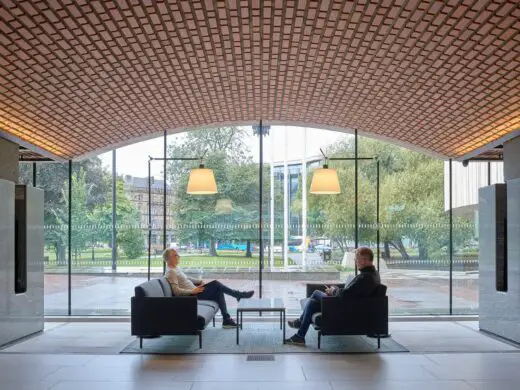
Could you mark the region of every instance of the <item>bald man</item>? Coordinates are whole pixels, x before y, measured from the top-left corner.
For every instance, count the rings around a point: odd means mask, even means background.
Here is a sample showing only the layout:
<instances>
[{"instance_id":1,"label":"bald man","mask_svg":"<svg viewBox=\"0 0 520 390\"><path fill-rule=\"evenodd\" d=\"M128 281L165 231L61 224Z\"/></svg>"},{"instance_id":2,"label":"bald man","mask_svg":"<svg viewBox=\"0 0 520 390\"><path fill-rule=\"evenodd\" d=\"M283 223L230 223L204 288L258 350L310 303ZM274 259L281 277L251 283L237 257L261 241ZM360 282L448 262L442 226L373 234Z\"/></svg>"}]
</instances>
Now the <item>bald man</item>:
<instances>
[{"instance_id":1,"label":"bald man","mask_svg":"<svg viewBox=\"0 0 520 390\"><path fill-rule=\"evenodd\" d=\"M373 253L371 249L367 247L361 247L356 250L356 263L359 273L345 288L340 289L336 286L328 287L325 292L317 290L313 292L306 304L300 318L292 321L287 321L290 327L298 329L297 333L285 341L285 343L301 346L305 346L305 337L312 321L313 314L321 311L321 300L325 297L329 296L352 297L369 297L381 283L379 274L373 264Z\"/></svg>"},{"instance_id":2,"label":"bald man","mask_svg":"<svg viewBox=\"0 0 520 390\"><path fill-rule=\"evenodd\" d=\"M223 328L236 328L237 324L233 320L228 312L224 294L229 295L239 300L243 298L250 298L254 295L254 291L238 291L230 288L215 280L205 285L202 281L187 277L178 267L180 260L180 256L174 248L168 248L163 253L163 259L167 266L165 276L169 283L175 296L188 295L195 295L198 299L211 300L218 303L223 319Z\"/></svg>"}]
</instances>

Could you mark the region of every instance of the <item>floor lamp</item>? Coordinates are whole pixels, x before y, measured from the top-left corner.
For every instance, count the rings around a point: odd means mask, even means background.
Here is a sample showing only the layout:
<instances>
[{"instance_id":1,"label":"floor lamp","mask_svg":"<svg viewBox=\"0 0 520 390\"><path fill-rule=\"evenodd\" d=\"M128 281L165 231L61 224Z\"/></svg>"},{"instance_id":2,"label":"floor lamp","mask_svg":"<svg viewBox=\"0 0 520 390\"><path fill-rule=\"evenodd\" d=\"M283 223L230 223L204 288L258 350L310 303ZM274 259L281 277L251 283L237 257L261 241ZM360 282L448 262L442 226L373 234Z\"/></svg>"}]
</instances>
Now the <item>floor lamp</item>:
<instances>
[{"instance_id":1,"label":"floor lamp","mask_svg":"<svg viewBox=\"0 0 520 390\"><path fill-rule=\"evenodd\" d=\"M204 156L200 157L173 157L165 158L163 157L157 158L149 156L148 165L148 280L150 280L151 270L151 250L152 228L151 181L152 181L151 172L151 163L156 160L165 162L168 161L200 161L199 167L191 170L186 193L196 195L206 195L218 193L214 175L212 170L204 167L203 160ZM166 180L164 181L163 202L163 249L166 249L166 198L167 194L166 187ZM163 262L163 274L165 270L165 265ZM166 179L166 170L164 176Z\"/></svg>"},{"instance_id":2,"label":"floor lamp","mask_svg":"<svg viewBox=\"0 0 520 390\"><path fill-rule=\"evenodd\" d=\"M355 161L355 247L357 250L359 243L358 210L358 160L365 160L374 161L376 164L376 215L377 267L379 271L380 243L380 166L378 157L357 157L357 132L356 130L355 137L355 158L339 157L327 157L321 148L320 150L325 159L325 163L322 168L315 169L311 184L310 193L316 194L327 195L337 194L341 193L340 185L336 170L328 167L327 161ZM388 338L391 334L372 334L366 336L374 338ZM355 269L357 275L357 264Z\"/></svg>"},{"instance_id":3,"label":"floor lamp","mask_svg":"<svg viewBox=\"0 0 520 390\"><path fill-rule=\"evenodd\" d=\"M357 184L358 179L357 168L357 162L360 160L367 160L376 162L376 235L377 247L376 251L377 265L379 271L380 243L380 177L379 173L380 169L379 160L377 157L356 157L352 158L342 157L333 157L327 158L324 153L325 161L356 161L355 176L355 185L356 189L355 194L355 248L357 249L359 245L358 197ZM337 194L341 193L339 181L336 170L328 167L326 162L322 168L315 168L309 193L321 195L328 195ZM357 273L357 265L356 267L356 275Z\"/></svg>"}]
</instances>

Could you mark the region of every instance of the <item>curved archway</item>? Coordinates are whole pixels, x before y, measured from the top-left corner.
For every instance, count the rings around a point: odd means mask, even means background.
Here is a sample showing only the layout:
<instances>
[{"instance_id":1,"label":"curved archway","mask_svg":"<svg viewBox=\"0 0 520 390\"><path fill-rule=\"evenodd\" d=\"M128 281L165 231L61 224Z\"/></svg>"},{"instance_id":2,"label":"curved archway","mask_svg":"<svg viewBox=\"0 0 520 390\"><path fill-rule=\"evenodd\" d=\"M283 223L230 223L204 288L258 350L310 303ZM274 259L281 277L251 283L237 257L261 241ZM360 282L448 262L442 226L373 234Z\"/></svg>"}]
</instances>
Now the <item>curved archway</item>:
<instances>
[{"instance_id":1,"label":"curved archway","mask_svg":"<svg viewBox=\"0 0 520 390\"><path fill-rule=\"evenodd\" d=\"M357 129L359 135L383 141L412 150L443 159L448 157L418 146L412 143L398 140L374 133L365 132L361 129ZM164 131L147 135L136 138L132 138L115 144L110 144L101 149L97 149L78 157L74 160L80 160L103 153L108 151L164 136ZM349 134L354 134L354 129L322 125L313 123L289 122L274 121L267 123L263 125L278 126L290 126L334 131ZM204 129L208 129L231 126L243 127L257 125L259 122L251 122L247 123L241 122L231 122L225 123L213 124L191 128L180 128L168 130L166 133L167 135L178 134L183 132Z\"/></svg>"},{"instance_id":2,"label":"curved archway","mask_svg":"<svg viewBox=\"0 0 520 390\"><path fill-rule=\"evenodd\" d=\"M498 2L487 0L462 5L424 0L412 2L370 2L365 6L339 0L290 3L276 1L262 8L259 3L191 1L155 2L66 4L42 1L29 7L26 3L12 3L0 15L0 22L5 38L2 42L2 99L0 103L0 127L6 134L67 159L150 135L169 128L194 128L209 124L269 122L318 124L326 128L357 128L365 132L412 145L442 156L460 157L520 128L520 48L516 0Z\"/></svg>"}]
</instances>

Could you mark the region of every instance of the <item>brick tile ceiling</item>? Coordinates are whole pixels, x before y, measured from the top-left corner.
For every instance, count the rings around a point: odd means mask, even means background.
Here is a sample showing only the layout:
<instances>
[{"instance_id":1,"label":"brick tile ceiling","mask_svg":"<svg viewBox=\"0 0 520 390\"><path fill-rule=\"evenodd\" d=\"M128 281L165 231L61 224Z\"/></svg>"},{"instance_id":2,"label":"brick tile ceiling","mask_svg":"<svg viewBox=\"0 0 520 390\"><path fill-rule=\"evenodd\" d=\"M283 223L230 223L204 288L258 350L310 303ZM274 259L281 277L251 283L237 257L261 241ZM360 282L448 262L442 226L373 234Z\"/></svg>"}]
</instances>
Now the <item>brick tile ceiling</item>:
<instances>
[{"instance_id":1,"label":"brick tile ceiling","mask_svg":"<svg viewBox=\"0 0 520 390\"><path fill-rule=\"evenodd\" d=\"M459 157L520 128L520 0L468 0L292 1L272 0L180 1L0 0L0 130L64 158L75 158L116 145L123 145L167 131L174 132L205 125L253 123L261 119L266 123L289 123L347 130L358 128L360 133L390 139L445 156Z\"/></svg>"}]
</instances>

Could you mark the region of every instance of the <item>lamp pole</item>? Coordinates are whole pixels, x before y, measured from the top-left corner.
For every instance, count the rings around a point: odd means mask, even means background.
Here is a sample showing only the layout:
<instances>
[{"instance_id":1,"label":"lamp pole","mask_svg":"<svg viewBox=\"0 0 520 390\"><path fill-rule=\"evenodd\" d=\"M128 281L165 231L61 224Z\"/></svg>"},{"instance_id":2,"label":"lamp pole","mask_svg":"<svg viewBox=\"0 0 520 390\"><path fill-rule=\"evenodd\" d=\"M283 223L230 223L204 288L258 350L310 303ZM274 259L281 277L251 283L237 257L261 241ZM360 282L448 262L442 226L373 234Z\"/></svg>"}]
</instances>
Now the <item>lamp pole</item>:
<instances>
[{"instance_id":1,"label":"lamp pole","mask_svg":"<svg viewBox=\"0 0 520 390\"><path fill-rule=\"evenodd\" d=\"M117 268L117 242L116 219L117 218L116 211L117 203L116 193L117 189L116 176L116 152L115 148L112 152L112 269L114 272Z\"/></svg>"},{"instance_id":2,"label":"lamp pole","mask_svg":"<svg viewBox=\"0 0 520 390\"><path fill-rule=\"evenodd\" d=\"M148 280L150 280L151 266L151 247L152 227L152 218L151 213L152 209L151 204L151 162L153 158L149 157L148 164L148 270L147 274L148 276Z\"/></svg>"},{"instance_id":3,"label":"lamp pole","mask_svg":"<svg viewBox=\"0 0 520 390\"><path fill-rule=\"evenodd\" d=\"M71 282L72 260L72 160L69 160L68 163L68 315L71 316L71 301L72 297L71 290Z\"/></svg>"},{"instance_id":4,"label":"lamp pole","mask_svg":"<svg viewBox=\"0 0 520 390\"><path fill-rule=\"evenodd\" d=\"M163 167L163 250L167 249L166 248L167 223L167 185L166 181L167 177L167 132L165 129L164 133L163 158L164 156ZM163 274L165 273L166 267L166 263L163 262Z\"/></svg>"},{"instance_id":5,"label":"lamp pole","mask_svg":"<svg viewBox=\"0 0 520 390\"><path fill-rule=\"evenodd\" d=\"M151 247L152 225L151 189L151 165L152 161L163 161L164 172L163 175L164 179L163 188L164 189L163 204L163 243L164 248L166 249L166 179L166 175L167 161L201 161L202 157L153 157L149 156L148 165L148 212L149 216L148 221L148 227L149 231L148 236L148 280L150 280L151 266ZM166 134L165 132L164 151L166 154ZM165 271L165 265L163 262L163 274Z\"/></svg>"},{"instance_id":6,"label":"lamp pole","mask_svg":"<svg viewBox=\"0 0 520 390\"><path fill-rule=\"evenodd\" d=\"M379 272L380 264L380 162L378 158L376 158L376 236L377 246L376 250L377 262L377 269Z\"/></svg>"},{"instance_id":7,"label":"lamp pole","mask_svg":"<svg viewBox=\"0 0 520 390\"><path fill-rule=\"evenodd\" d=\"M306 148L307 136L307 129L305 126L303 134L303 151L301 176L302 178L302 205L301 216L302 220L301 224L302 228L302 267L305 271L307 267L306 261L307 247L307 187L307 163L306 158L307 152Z\"/></svg>"},{"instance_id":8,"label":"lamp pole","mask_svg":"<svg viewBox=\"0 0 520 390\"><path fill-rule=\"evenodd\" d=\"M377 261L379 267L379 256L380 234L380 228L379 224L380 214L380 191L379 180L380 182L379 173L380 175L379 166L379 161L378 157L358 157L356 153L354 158L344 157L326 157L330 161L355 161L355 167L357 173L358 161L362 161L367 160L376 162L376 230L377 252ZM357 250L359 243L358 210L357 184L358 180L358 175L356 174L355 177L355 243L355 247ZM357 274L357 265L355 268ZM357 151L357 145L356 148Z\"/></svg>"},{"instance_id":9,"label":"lamp pole","mask_svg":"<svg viewBox=\"0 0 520 390\"><path fill-rule=\"evenodd\" d=\"M270 126L263 126L262 120L260 120L259 125L253 125L253 134L259 136L259 232L258 230L259 238L259 297L262 298L262 276L264 264L263 230L263 161L263 137L269 134Z\"/></svg>"},{"instance_id":10,"label":"lamp pole","mask_svg":"<svg viewBox=\"0 0 520 390\"><path fill-rule=\"evenodd\" d=\"M358 224L359 220L358 213L358 136L357 129L355 129L354 148L355 156L354 160L355 164L355 184L354 182L355 190L355 249L357 249L359 245L359 228ZM357 276L358 268L357 270L357 263L355 266L355 273Z\"/></svg>"}]
</instances>

